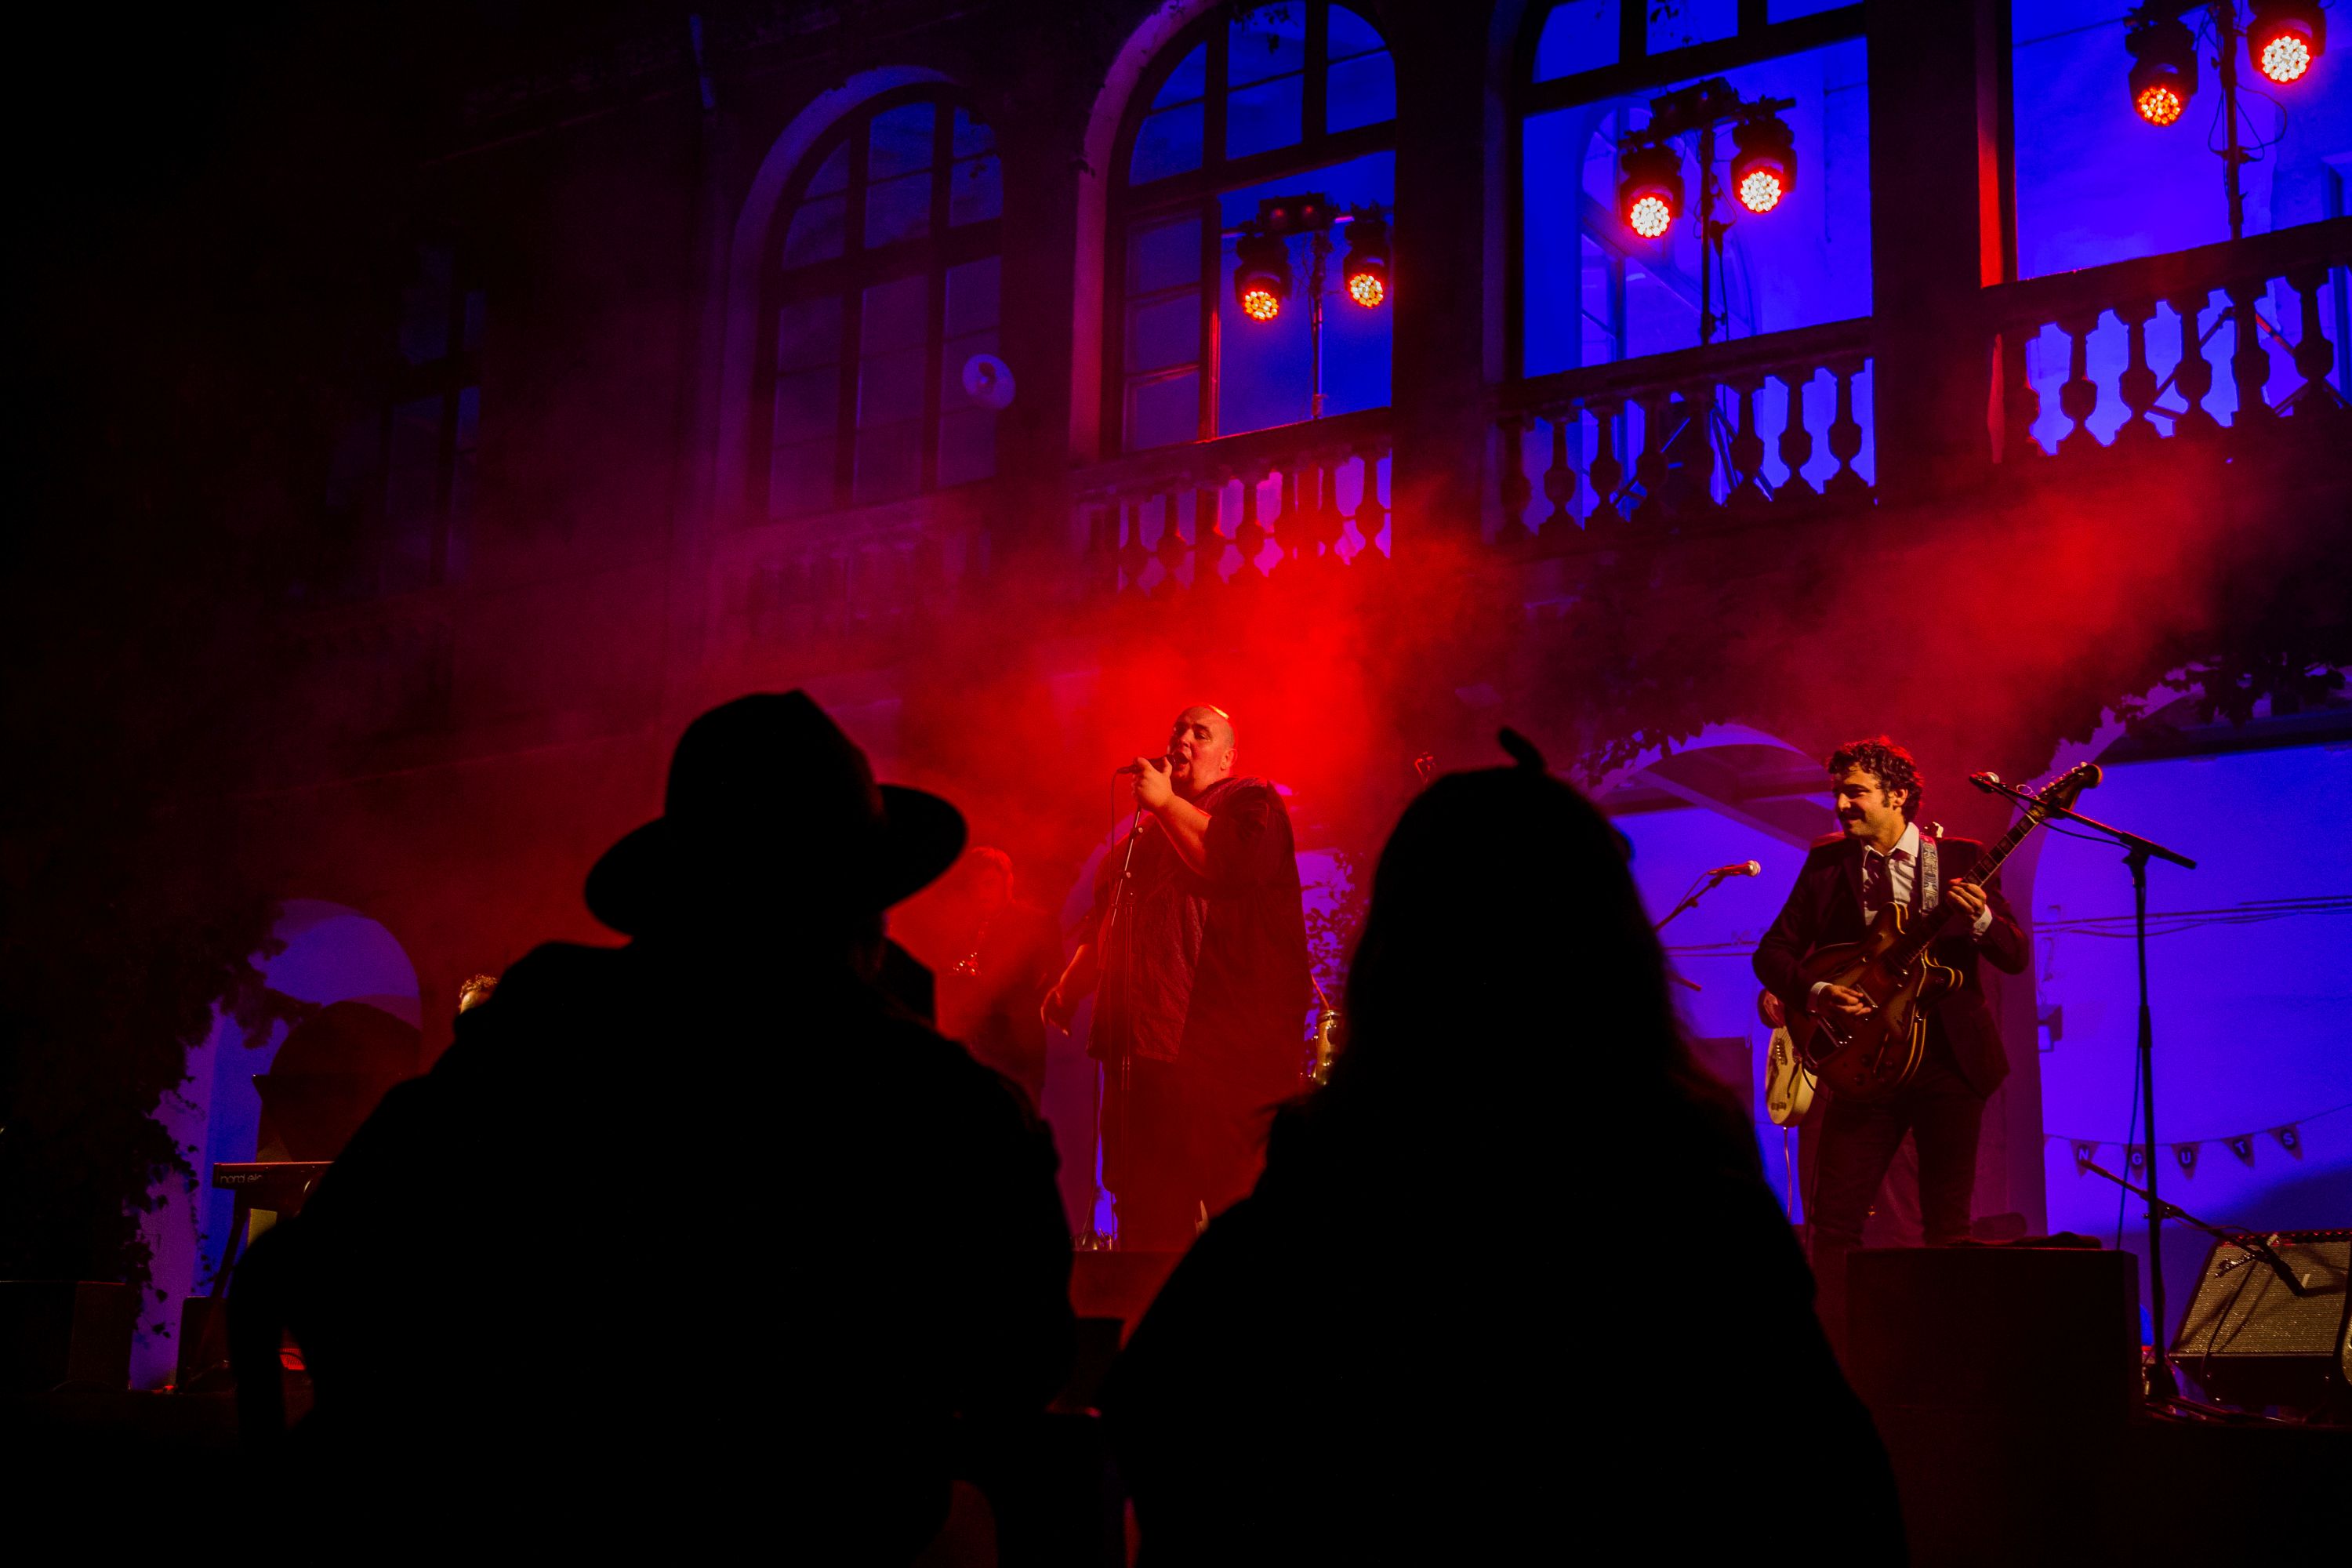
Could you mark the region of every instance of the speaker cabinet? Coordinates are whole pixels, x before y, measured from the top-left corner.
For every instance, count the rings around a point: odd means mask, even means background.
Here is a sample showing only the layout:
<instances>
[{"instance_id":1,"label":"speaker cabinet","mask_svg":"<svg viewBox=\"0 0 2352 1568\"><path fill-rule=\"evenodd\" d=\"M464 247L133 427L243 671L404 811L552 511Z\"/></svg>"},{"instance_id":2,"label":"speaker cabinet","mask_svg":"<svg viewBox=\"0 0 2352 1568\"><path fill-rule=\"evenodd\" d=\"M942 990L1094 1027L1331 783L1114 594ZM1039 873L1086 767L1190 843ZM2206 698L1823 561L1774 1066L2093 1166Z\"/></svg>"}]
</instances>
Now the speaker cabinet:
<instances>
[{"instance_id":1,"label":"speaker cabinet","mask_svg":"<svg viewBox=\"0 0 2352 1568\"><path fill-rule=\"evenodd\" d=\"M2352 1384L2352 1228L2274 1233L2271 1243L2303 1288L2298 1295L2263 1260L2242 1247L2216 1243L2206 1258L2196 1292L2170 1347L2175 1364L2211 1397L2248 1408L2279 1405L2317 1407Z\"/></svg>"}]
</instances>

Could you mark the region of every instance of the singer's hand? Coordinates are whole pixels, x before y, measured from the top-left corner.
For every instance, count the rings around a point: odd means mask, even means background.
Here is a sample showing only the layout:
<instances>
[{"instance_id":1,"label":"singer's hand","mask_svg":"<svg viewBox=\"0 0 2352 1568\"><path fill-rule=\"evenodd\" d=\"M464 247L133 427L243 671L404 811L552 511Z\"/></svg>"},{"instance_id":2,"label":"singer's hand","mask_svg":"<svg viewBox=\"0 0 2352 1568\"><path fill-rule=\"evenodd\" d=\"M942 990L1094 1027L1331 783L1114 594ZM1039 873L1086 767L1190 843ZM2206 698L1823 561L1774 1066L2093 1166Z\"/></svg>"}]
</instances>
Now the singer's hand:
<instances>
[{"instance_id":1,"label":"singer's hand","mask_svg":"<svg viewBox=\"0 0 2352 1568\"><path fill-rule=\"evenodd\" d=\"M1064 989L1057 984L1047 993L1041 1006L1041 1021L1058 1031L1066 1033L1076 1006L1076 999L1066 995Z\"/></svg>"},{"instance_id":2,"label":"singer's hand","mask_svg":"<svg viewBox=\"0 0 2352 1568\"><path fill-rule=\"evenodd\" d=\"M1779 1028L1786 1024L1786 1010L1780 997L1769 990L1759 992L1758 1009L1759 1017L1767 1027Z\"/></svg>"},{"instance_id":3,"label":"singer's hand","mask_svg":"<svg viewBox=\"0 0 2352 1568\"><path fill-rule=\"evenodd\" d=\"M1140 809L1155 813L1164 807L1173 796L1172 784L1168 764L1163 758L1137 757L1133 788L1135 802Z\"/></svg>"}]
</instances>

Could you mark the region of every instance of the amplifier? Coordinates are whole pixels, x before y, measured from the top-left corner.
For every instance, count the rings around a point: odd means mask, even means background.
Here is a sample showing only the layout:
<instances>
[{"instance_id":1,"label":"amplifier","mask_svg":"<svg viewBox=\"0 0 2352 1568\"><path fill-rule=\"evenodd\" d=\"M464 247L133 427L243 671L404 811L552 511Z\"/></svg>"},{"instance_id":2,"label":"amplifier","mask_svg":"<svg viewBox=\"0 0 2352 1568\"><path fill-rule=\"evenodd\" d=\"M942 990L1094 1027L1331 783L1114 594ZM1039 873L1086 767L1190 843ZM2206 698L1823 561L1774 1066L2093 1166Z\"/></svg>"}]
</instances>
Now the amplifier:
<instances>
[{"instance_id":1,"label":"amplifier","mask_svg":"<svg viewBox=\"0 0 2352 1568\"><path fill-rule=\"evenodd\" d=\"M2197 1289L2171 1345L2172 1359L2212 1397L2249 1408L2273 1405L2316 1407L2352 1384L2352 1228L2270 1233L2267 1238L2303 1288L2293 1291L2262 1258L2240 1246L2218 1243L2209 1251Z\"/></svg>"}]
</instances>

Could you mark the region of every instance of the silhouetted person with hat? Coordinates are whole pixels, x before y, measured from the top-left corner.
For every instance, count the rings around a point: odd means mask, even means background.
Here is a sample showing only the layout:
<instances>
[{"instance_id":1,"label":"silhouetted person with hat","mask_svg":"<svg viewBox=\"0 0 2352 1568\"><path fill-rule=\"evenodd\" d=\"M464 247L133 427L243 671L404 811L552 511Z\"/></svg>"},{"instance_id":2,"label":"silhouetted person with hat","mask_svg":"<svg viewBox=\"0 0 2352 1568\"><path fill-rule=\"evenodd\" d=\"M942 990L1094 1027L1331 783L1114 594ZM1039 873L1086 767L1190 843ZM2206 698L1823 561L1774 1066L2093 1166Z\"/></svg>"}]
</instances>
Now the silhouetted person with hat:
<instances>
[{"instance_id":1,"label":"silhouetted person with hat","mask_svg":"<svg viewBox=\"0 0 2352 1568\"><path fill-rule=\"evenodd\" d=\"M518 1522L609 1542L640 1529L677 1549L755 1521L762 1542L824 1562L905 1561L934 1532L946 1511L951 1414L982 1425L1038 1411L1057 1386L1070 1346L1069 1245L1049 1138L1018 1091L888 999L878 986L885 909L945 871L964 843L962 817L939 797L874 783L865 757L808 697L798 692L739 699L698 718L677 745L662 817L623 838L589 875L590 910L634 941L617 951L552 943L511 966L429 1076L395 1089L323 1180L278 1264L291 1321L316 1381L317 1408L294 1436L302 1474L340 1497L383 1497L400 1520L489 1507Z\"/></svg>"},{"instance_id":2,"label":"silhouetted person with hat","mask_svg":"<svg viewBox=\"0 0 2352 1568\"><path fill-rule=\"evenodd\" d=\"M1116 1453L1135 1500L1146 1564L1715 1561L1796 1530L1829 1561L1899 1561L1903 1540L1884 1450L1822 1339L1803 1258L1761 1173L1747 1117L1694 1066L1670 1008L1663 954L1610 824L1507 731L1519 765L1444 776L1408 808L1381 857L1347 988L1348 1042L1328 1085L1278 1115L1255 1191L1210 1225L1138 1327L1102 1396Z\"/></svg>"}]
</instances>

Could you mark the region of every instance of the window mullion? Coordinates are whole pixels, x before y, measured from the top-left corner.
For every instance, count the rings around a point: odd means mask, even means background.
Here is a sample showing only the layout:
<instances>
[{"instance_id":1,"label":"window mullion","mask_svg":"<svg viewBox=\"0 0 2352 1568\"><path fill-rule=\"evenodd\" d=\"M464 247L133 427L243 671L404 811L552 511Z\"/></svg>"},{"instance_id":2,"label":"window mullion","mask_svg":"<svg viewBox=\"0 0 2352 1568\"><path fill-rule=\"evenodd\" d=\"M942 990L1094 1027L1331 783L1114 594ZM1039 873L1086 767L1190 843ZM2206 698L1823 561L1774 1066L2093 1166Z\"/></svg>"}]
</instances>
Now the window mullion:
<instances>
[{"instance_id":1,"label":"window mullion","mask_svg":"<svg viewBox=\"0 0 2352 1568\"><path fill-rule=\"evenodd\" d=\"M847 193L845 209L842 355L837 408L835 474L835 506L845 505L853 492L857 434L858 398L862 353L862 291L857 282L865 249L864 238L872 114L870 109L851 130Z\"/></svg>"},{"instance_id":2,"label":"window mullion","mask_svg":"<svg viewBox=\"0 0 2352 1568\"><path fill-rule=\"evenodd\" d=\"M1325 134L1328 121L1327 110L1328 36L1328 0L1310 0L1306 13L1302 100L1301 147L1315 147Z\"/></svg>"}]
</instances>

